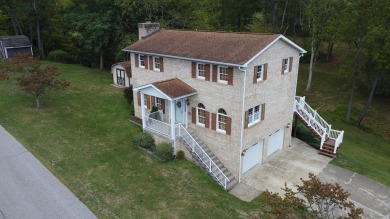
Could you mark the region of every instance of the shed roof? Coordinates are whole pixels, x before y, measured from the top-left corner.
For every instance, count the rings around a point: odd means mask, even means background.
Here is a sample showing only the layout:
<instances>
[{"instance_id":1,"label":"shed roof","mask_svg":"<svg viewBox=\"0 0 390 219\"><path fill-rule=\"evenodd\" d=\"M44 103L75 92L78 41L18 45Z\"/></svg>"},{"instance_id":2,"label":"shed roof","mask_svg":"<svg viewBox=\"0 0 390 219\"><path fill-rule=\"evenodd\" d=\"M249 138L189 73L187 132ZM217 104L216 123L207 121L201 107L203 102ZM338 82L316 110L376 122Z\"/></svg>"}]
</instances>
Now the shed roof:
<instances>
[{"instance_id":1,"label":"shed roof","mask_svg":"<svg viewBox=\"0 0 390 219\"><path fill-rule=\"evenodd\" d=\"M13 36L0 36L0 41L4 47L30 47L32 46L29 40L26 36L22 35L15 35Z\"/></svg>"}]
</instances>

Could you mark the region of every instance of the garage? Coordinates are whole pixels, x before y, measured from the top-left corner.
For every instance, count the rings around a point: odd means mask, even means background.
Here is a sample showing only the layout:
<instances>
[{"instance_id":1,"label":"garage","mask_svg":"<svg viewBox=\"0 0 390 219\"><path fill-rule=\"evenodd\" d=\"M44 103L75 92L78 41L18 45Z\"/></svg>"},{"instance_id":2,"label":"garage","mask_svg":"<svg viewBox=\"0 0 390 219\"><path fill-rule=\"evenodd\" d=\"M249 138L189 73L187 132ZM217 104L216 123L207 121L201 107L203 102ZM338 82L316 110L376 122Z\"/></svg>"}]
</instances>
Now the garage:
<instances>
[{"instance_id":1,"label":"garage","mask_svg":"<svg viewBox=\"0 0 390 219\"><path fill-rule=\"evenodd\" d=\"M269 156L277 151L277 150L282 149L284 140L284 129L280 129L271 135L269 137L268 145L267 156Z\"/></svg>"},{"instance_id":2,"label":"garage","mask_svg":"<svg viewBox=\"0 0 390 219\"><path fill-rule=\"evenodd\" d=\"M247 149L243 158L243 173L244 173L250 169L255 166L262 161L263 142L261 141L252 146Z\"/></svg>"}]
</instances>

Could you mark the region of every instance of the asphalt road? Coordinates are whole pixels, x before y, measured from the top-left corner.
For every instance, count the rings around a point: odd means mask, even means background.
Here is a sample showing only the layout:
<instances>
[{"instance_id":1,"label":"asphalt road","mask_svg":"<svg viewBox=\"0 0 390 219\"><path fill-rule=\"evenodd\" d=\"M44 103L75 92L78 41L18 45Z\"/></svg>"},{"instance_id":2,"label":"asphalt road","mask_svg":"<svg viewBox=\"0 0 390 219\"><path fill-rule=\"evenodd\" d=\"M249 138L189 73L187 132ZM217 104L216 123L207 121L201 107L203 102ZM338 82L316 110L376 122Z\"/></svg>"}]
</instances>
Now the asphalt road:
<instances>
[{"instance_id":1,"label":"asphalt road","mask_svg":"<svg viewBox=\"0 0 390 219\"><path fill-rule=\"evenodd\" d=\"M12 136L0 125L0 219L22 219L27 218L31 219L40 218L78 218L87 219L96 217L78 198L71 193L69 189L65 186L28 151Z\"/></svg>"}]
</instances>

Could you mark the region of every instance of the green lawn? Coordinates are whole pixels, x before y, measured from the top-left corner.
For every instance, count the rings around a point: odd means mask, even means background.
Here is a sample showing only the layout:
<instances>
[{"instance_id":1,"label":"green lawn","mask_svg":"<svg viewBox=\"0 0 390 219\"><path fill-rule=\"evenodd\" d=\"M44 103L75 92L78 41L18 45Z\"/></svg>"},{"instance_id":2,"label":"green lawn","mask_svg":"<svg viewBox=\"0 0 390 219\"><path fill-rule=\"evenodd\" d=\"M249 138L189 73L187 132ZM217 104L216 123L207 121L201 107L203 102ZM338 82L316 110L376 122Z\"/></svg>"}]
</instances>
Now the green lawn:
<instances>
[{"instance_id":1,"label":"green lawn","mask_svg":"<svg viewBox=\"0 0 390 219\"><path fill-rule=\"evenodd\" d=\"M135 134L141 131L141 128L129 122L129 116L130 108L122 94L123 90L111 86L112 78L109 73L74 65L67 65L51 63L59 66L63 77L70 81L71 85L67 91L49 92L42 97L42 109L36 109L34 99L28 95L17 93L14 86L8 82L0 82L0 123L24 145L66 185L100 218L237 218L260 207L257 199L251 203L243 202L226 192L204 172L198 167L187 161L176 161L169 163L161 163L133 146L132 139Z\"/></svg>"}]
</instances>

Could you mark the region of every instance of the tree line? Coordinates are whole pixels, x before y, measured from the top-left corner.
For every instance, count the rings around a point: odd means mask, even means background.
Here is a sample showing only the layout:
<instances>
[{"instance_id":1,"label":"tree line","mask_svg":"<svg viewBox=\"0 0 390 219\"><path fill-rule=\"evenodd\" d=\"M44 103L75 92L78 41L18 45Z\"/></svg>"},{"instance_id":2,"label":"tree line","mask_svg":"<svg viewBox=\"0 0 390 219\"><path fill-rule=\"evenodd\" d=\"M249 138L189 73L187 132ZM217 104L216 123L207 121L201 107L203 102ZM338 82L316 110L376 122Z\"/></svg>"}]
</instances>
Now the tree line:
<instances>
[{"instance_id":1,"label":"tree line","mask_svg":"<svg viewBox=\"0 0 390 219\"><path fill-rule=\"evenodd\" d=\"M389 71L390 67L390 0L289 0L173 0L6 0L0 2L0 35L27 35L34 46L34 54L42 58L55 53L70 56L69 60L104 69L110 67L112 63L127 59L121 49L137 40L138 23L148 19L158 22L165 28L220 31L261 32L278 33L307 41L309 69L308 83L305 90L309 92L312 88L311 82L314 75L317 60L331 61L333 56L332 52L335 45L344 45L349 58L339 67L348 73L344 76L348 79L349 101L346 120L350 121L354 98L358 80L363 78L369 92L366 105L355 125L360 125L375 94L390 95Z\"/></svg>"}]
</instances>

